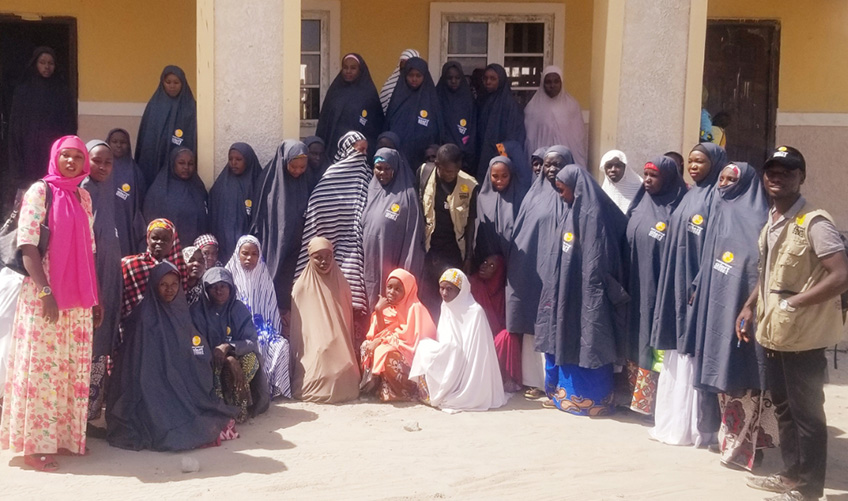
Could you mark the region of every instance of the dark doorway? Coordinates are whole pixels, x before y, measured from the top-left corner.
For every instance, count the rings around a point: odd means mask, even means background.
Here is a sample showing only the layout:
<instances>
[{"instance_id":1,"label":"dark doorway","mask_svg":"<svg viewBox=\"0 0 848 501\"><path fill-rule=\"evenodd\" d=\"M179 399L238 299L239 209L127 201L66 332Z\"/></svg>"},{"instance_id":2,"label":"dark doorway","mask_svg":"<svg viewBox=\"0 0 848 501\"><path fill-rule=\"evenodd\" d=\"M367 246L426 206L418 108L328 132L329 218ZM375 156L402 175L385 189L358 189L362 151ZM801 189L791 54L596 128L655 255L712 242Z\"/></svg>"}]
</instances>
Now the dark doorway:
<instances>
[{"instance_id":1,"label":"dark doorway","mask_svg":"<svg viewBox=\"0 0 848 501\"><path fill-rule=\"evenodd\" d=\"M55 74L70 87L75 115L78 97L77 48L77 32L76 19L68 17L45 17L38 20L26 20L14 15L0 15L0 181L4 187L10 186L7 176L8 153L7 149L8 133L8 122L14 88L20 80L35 48L41 46L49 46L55 50L57 57ZM5 210L10 197L4 188L0 204Z\"/></svg>"},{"instance_id":2,"label":"dark doorway","mask_svg":"<svg viewBox=\"0 0 848 501\"><path fill-rule=\"evenodd\" d=\"M704 76L704 85L708 93L706 108L713 117L714 121L725 125L726 147L729 159L748 162L757 168L761 167L770 151L775 147L776 114L777 110L780 27L778 21L710 20L707 27Z\"/></svg>"}]
</instances>

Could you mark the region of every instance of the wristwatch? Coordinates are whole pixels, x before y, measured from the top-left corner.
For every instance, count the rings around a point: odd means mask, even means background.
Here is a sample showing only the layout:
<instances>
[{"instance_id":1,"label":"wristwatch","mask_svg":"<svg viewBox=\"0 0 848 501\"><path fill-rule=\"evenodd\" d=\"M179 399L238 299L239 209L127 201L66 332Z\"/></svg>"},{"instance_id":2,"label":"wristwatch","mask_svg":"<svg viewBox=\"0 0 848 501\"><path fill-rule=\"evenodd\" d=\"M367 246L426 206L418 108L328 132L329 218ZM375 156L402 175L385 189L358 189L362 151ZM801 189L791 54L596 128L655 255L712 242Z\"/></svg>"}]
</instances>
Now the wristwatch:
<instances>
[{"instance_id":1,"label":"wristwatch","mask_svg":"<svg viewBox=\"0 0 848 501\"><path fill-rule=\"evenodd\" d=\"M779 303L779 307L780 309L788 312L792 312L796 311L797 308L791 305L786 299L782 299Z\"/></svg>"},{"instance_id":2,"label":"wristwatch","mask_svg":"<svg viewBox=\"0 0 848 501\"><path fill-rule=\"evenodd\" d=\"M40 299L44 298L44 297L52 295L52 290L49 286L45 286L37 293L37 298Z\"/></svg>"}]
</instances>

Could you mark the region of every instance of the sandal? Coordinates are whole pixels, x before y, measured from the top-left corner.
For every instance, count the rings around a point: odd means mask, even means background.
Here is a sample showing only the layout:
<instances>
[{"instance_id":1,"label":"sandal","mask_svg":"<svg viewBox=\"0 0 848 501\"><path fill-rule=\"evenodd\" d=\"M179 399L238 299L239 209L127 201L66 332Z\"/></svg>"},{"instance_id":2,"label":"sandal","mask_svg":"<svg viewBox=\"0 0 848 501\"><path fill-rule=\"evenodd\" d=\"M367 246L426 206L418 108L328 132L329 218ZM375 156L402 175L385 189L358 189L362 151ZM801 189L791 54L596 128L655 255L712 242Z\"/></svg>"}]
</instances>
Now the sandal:
<instances>
[{"instance_id":1,"label":"sandal","mask_svg":"<svg viewBox=\"0 0 848 501\"><path fill-rule=\"evenodd\" d=\"M530 388L525 391L524 396L527 399L534 400L542 397L546 395L544 391L538 388Z\"/></svg>"},{"instance_id":2,"label":"sandal","mask_svg":"<svg viewBox=\"0 0 848 501\"><path fill-rule=\"evenodd\" d=\"M34 455L26 455L24 458L24 463L38 471L49 472L57 471L59 468L59 464L52 455L46 454L36 454Z\"/></svg>"},{"instance_id":3,"label":"sandal","mask_svg":"<svg viewBox=\"0 0 848 501\"><path fill-rule=\"evenodd\" d=\"M557 407L555 403L552 399L548 399L543 402L542 403L542 407L545 408L552 409L556 409Z\"/></svg>"},{"instance_id":4,"label":"sandal","mask_svg":"<svg viewBox=\"0 0 848 501\"><path fill-rule=\"evenodd\" d=\"M770 492L783 493L790 491L796 486L796 482L790 480L780 474L774 474L764 477L749 476L746 480L747 485L752 488Z\"/></svg>"}]
</instances>

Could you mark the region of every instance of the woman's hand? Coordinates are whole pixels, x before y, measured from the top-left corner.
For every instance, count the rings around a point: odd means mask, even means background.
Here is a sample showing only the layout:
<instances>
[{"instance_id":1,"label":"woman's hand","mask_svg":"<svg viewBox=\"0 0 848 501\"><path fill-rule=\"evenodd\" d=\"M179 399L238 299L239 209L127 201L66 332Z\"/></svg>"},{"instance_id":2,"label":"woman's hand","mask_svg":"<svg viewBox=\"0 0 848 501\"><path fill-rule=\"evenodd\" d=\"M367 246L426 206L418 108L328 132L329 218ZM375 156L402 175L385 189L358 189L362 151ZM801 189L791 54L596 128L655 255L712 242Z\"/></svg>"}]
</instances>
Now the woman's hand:
<instances>
[{"instance_id":1,"label":"woman's hand","mask_svg":"<svg viewBox=\"0 0 848 501\"><path fill-rule=\"evenodd\" d=\"M45 296L41 298L42 306L42 313L45 320L50 324L54 324L58 321L59 312L57 304L52 294Z\"/></svg>"},{"instance_id":2,"label":"woman's hand","mask_svg":"<svg viewBox=\"0 0 848 501\"><path fill-rule=\"evenodd\" d=\"M388 300L383 296L379 295L378 301L375 306L375 311L381 311L385 309L385 308L389 306Z\"/></svg>"},{"instance_id":3,"label":"woman's hand","mask_svg":"<svg viewBox=\"0 0 848 501\"><path fill-rule=\"evenodd\" d=\"M102 325L103 319L103 308L100 304L92 306L92 314L93 324L94 330L98 328Z\"/></svg>"},{"instance_id":4,"label":"woman's hand","mask_svg":"<svg viewBox=\"0 0 848 501\"><path fill-rule=\"evenodd\" d=\"M239 361L237 357L233 356L230 356L225 359L233 378L236 394L243 395L246 390L246 380Z\"/></svg>"},{"instance_id":5,"label":"woman's hand","mask_svg":"<svg viewBox=\"0 0 848 501\"><path fill-rule=\"evenodd\" d=\"M213 354L213 361L216 367L222 367L226 361L231 349L231 345L227 343L223 343L214 348Z\"/></svg>"}]
</instances>

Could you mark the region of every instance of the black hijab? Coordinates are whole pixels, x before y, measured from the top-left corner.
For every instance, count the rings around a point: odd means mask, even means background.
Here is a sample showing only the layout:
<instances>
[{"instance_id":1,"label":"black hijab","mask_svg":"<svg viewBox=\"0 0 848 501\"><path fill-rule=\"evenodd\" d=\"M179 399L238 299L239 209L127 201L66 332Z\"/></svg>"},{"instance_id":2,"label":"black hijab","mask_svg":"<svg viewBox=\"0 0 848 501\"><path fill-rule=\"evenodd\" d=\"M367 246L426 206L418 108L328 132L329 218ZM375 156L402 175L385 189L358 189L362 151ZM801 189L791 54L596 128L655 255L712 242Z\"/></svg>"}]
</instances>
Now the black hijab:
<instances>
[{"instance_id":1,"label":"black hijab","mask_svg":"<svg viewBox=\"0 0 848 501\"><path fill-rule=\"evenodd\" d=\"M477 120L475 102L470 86L460 63L455 61L448 61L443 65L440 78L436 88L441 110L441 117L440 130L441 144L451 143L456 145L462 150L465 165L474 168L476 164L476 128ZM450 89L447 84L447 71L452 68L456 69L460 75L460 83L456 91Z\"/></svg>"},{"instance_id":2,"label":"black hijab","mask_svg":"<svg viewBox=\"0 0 848 501\"><path fill-rule=\"evenodd\" d=\"M430 74L426 61L418 57L412 57L407 60L400 74L400 78L394 90L386 113L387 129L395 133L401 138L402 146L398 146L398 150L404 155L409 165L416 168L424 162L424 152L429 145L440 142L440 131L441 109L433 80ZM413 69L423 74L423 81L417 89L411 88L407 82L407 76Z\"/></svg>"},{"instance_id":3,"label":"black hijab","mask_svg":"<svg viewBox=\"0 0 848 501\"><path fill-rule=\"evenodd\" d=\"M175 174L176 160L181 153L188 152L194 155L192 151L184 147L175 148L170 154L168 164L162 168L147 193L145 200L143 213L147 223L158 218L164 218L169 220L175 225L182 239L188 242L192 242L199 236L208 232L207 193L205 187L196 170L190 179L184 180Z\"/></svg>"},{"instance_id":4,"label":"black hijab","mask_svg":"<svg viewBox=\"0 0 848 501\"><path fill-rule=\"evenodd\" d=\"M735 320L744 303L756 286L758 279L758 236L768 219L768 202L755 169L745 162L731 163L739 170L738 181L732 185L718 188L705 241L701 269L696 284L695 311L693 315L696 319L695 386L715 392L727 393L749 389L766 389L764 378L764 351L753 336L749 342L738 343L735 333ZM754 333L756 325L752 325L746 329Z\"/></svg>"},{"instance_id":5,"label":"black hijab","mask_svg":"<svg viewBox=\"0 0 848 501\"><path fill-rule=\"evenodd\" d=\"M512 95L505 70L500 64L490 64L485 70L493 70L497 73L499 81L497 89L489 94L484 90L479 99L477 130L478 165L474 173L478 178L483 175L490 159L498 154L496 144L509 140L514 140L524 145L526 138L526 133L522 108Z\"/></svg>"},{"instance_id":6,"label":"black hijab","mask_svg":"<svg viewBox=\"0 0 848 501\"><path fill-rule=\"evenodd\" d=\"M326 145L323 139L317 136L307 136L303 141L304 145L309 149L312 144L320 144L324 150L316 171L312 172L311 177L316 184L331 163L327 153ZM314 168L311 165L310 168Z\"/></svg>"},{"instance_id":7,"label":"black hijab","mask_svg":"<svg viewBox=\"0 0 848 501\"><path fill-rule=\"evenodd\" d=\"M219 255L224 263L234 251L236 243L241 236L247 234L250 228L252 214L262 175L262 167L252 147L246 143L238 142L232 144L229 151L238 151L243 157L245 161L245 171L240 175L233 174L228 163L218 176L209 193L209 219L211 233L217 237L219 245Z\"/></svg>"},{"instance_id":8,"label":"black hijab","mask_svg":"<svg viewBox=\"0 0 848 501\"><path fill-rule=\"evenodd\" d=\"M179 274L176 267L165 260L152 269L149 281L152 292L146 295L125 321L124 342L121 346L107 397L111 401L107 408L107 439L111 446L133 450L149 449L160 451L172 451L193 449L214 442L228 422L238 414L239 409L225 405L213 392L212 348L194 326L182 287L178 287L177 296L169 303L163 302L158 292L158 285L167 274Z\"/></svg>"},{"instance_id":9,"label":"black hijab","mask_svg":"<svg viewBox=\"0 0 848 501\"><path fill-rule=\"evenodd\" d=\"M556 249L561 237L557 232L557 226L567 209L553 185L543 174L537 177L521 203L513 228L513 235L507 260L506 317L507 331L514 333L532 334L534 332L543 278L550 276L555 272L557 263ZM547 153L556 153L563 157L565 164L571 164L573 160L570 150L563 146L552 146Z\"/></svg>"},{"instance_id":10,"label":"black hijab","mask_svg":"<svg viewBox=\"0 0 848 501\"><path fill-rule=\"evenodd\" d=\"M116 231L114 201L114 183L111 177L99 183L89 176L79 185L90 193L94 220L93 227L96 250L95 257L95 268L99 291L99 298L103 311L103 319L101 325L94 330L92 341L92 358L113 354L118 338L118 326L120 318L123 287L123 277L121 267L122 256L119 235ZM104 141L92 140L85 145L89 152L98 146L108 146Z\"/></svg>"},{"instance_id":11,"label":"black hijab","mask_svg":"<svg viewBox=\"0 0 848 501\"><path fill-rule=\"evenodd\" d=\"M250 233L257 237L264 251L266 264L274 282L276 292L281 309L289 310L291 302L291 292L297 259L300 252L305 213L311 190L310 176L305 173L298 178L291 177L286 167L292 159L308 153L306 146L298 140L284 140L278 149L274 157L265 168L261 188L256 196L256 209L251 226Z\"/></svg>"},{"instance_id":12,"label":"black hijab","mask_svg":"<svg viewBox=\"0 0 848 501\"><path fill-rule=\"evenodd\" d=\"M628 212L627 239L630 250L627 289L631 297L629 312L626 357L635 362L643 369L651 370L653 366L653 354L650 344L651 331L661 265L661 256L668 239L667 233L670 216L686 192L685 184L679 173L677 165L671 158L663 156L654 158L646 164L646 170L651 169L657 170L662 184L658 193L651 195L645 190L644 183L639 189Z\"/></svg>"},{"instance_id":13,"label":"black hijab","mask_svg":"<svg viewBox=\"0 0 848 501\"><path fill-rule=\"evenodd\" d=\"M383 109L375 86L366 63L359 54L351 53L344 56L343 60L349 57L355 58L360 64L360 74L353 82L345 82L341 70L328 89L321 108L320 115L315 134L323 139L327 147L326 154L329 159L334 159L337 151L339 139L349 131L359 131L365 136L369 144L368 154L370 158L376 149L376 138L383 129L384 121Z\"/></svg>"},{"instance_id":14,"label":"black hijab","mask_svg":"<svg viewBox=\"0 0 848 501\"><path fill-rule=\"evenodd\" d=\"M487 257L497 253L505 258L509 255L510 244L513 236L513 227L522 201L527 191L522 185L514 163L511 159L505 156L497 156L491 160L477 198L477 202L475 226L475 260L479 264ZM503 163L510 171L510 184L501 192L495 191L492 185L491 178L492 166L498 163Z\"/></svg>"},{"instance_id":15,"label":"black hijab","mask_svg":"<svg viewBox=\"0 0 848 501\"><path fill-rule=\"evenodd\" d=\"M398 151L388 148L381 148L376 151L374 164L380 161L390 164L394 170L394 178L384 187L374 175L371 179L368 189L368 196L363 217L363 241L365 261L364 276L369 308L373 308L390 273L397 268L402 268L410 272L417 278L421 276L425 253L423 247L423 218L417 193L413 185L414 174L404 163Z\"/></svg>"},{"instance_id":16,"label":"black hijab","mask_svg":"<svg viewBox=\"0 0 848 501\"><path fill-rule=\"evenodd\" d=\"M190 306L191 317L194 325L206 339L207 343L211 350L223 343L229 343L233 348L236 356L242 356L253 352L264 366L258 342L258 337L251 313L245 305L237 299L237 293L233 277L229 270L221 266L208 269L202 277L203 289L201 300ZM270 403L270 388L264 368L260 367L250 383L253 404L248 410L252 417L266 411ZM225 305L216 305L209 294L209 287L222 282L226 283L230 289L230 295Z\"/></svg>"},{"instance_id":17,"label":"black hijab","mask_svg":"<svg viewBox=\"0 0 848 501\"><path fill-rule=\"evenodd\" d=\"M113 192L115 205L115 222L120 242L122 256L132 255L141 252L146 246L146 225L143 214L143 205L146 194L147 183L141 171L133 159L131 141L127 154L119 158L114 158L113 164L112 181L114 188ZM117 133L124 133L129 140L131 135L124 129L116 128L109 131L105 142L109 143L113 135Z\"/></svg>"},{"instance_id":18,"label":"black hijab","mask_svg":"<svg viewBox=\"0 0 848 501\"><path fill-rule=\"evenodd\" d=\"M169 65L162 70L157 88L146 107L139 128L135 160L143 173L148 186L152 184L163 166L167 165L170 152L175 148L184 147L196 152L197 144L196 101L186 79L184 71L177 66ZM180 79L182 86L180 93L175 97L169 97L164 88L164 79L168 74L173 74Z\"/></svg>"},{"instance_id":19,"label":"black hijab","mask_svg":"<svg viewBox=\"0 0 848 501\"><path fill-rule=\"evenodd\" d=\"M625 328L627 294L623 289L624 274L626 218L585 168L574 164L564 166L555 179L572 189L574 200L560 218L551 239L552 248L539 249L554 255L557 263L552 273L542 276L545 282L539 303L535 342L537 351L554 354L556 365L578 365L583 368L594 369L620 360L620 350Z\"/></svg>"},{"instance_id":20,"label":"black hijab","mask_svg":"<svg viewBox=\"0 0 848 501\"><path fill-rule=\"evenodd\" d=\"M26 67L21 81L15 88L12 97L8 128L9 168L12 175L20 187L28 187L35 181L46 175L52 143L62 136L76 134L77 127L75 110L70 90L55 71L49 78L42 77L37 68L37 61L42 54L50 54L55 63L59 64L54 50L48 47L38 47L33 51L33 55Z\"/></svg>"},{"instance_id":21,"label":"black hijab","mask_svg":"<svg viewBox=\"0 0 848 501\"><path fill-rule=\"evenodd\" d=\"M705 231L708 227L715 185L721 170L727 162L724 149L712 143L701 143L692 149L705 152L711 163L711 168L705 179L691 187L672 214L667 231L668 236L662 260L651 339L651 345L657 349L675 349L681 354L693 355L694 351L694 335L689 300L694 292L693 282L700 268Z\"/></svg>"}]
</instances>

